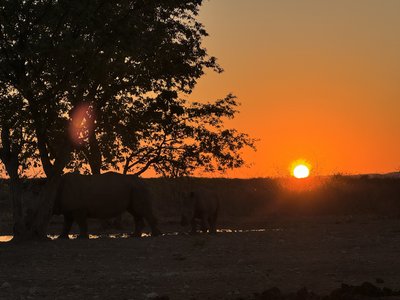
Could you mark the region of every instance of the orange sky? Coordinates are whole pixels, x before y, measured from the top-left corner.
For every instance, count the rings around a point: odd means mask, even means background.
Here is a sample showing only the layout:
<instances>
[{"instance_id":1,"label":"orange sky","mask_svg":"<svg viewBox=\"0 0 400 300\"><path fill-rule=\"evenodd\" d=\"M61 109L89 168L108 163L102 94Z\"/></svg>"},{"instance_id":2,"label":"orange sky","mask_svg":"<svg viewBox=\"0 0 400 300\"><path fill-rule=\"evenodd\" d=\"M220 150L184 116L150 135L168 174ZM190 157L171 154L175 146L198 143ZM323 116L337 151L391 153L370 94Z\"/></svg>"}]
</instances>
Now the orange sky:
<instances>
[{"instance_id":1,"label":"orange sky","mask_svg":"<svg viewBox=\"0 0 400 300\"><path fill-rule=\"evenodd\" d=\"M329 1L311 0L211 0L204 3L200 18L211 36L204 41L210 54L216 56L226 71L222 74L208 74L201 79L191 99L210 99L221 98L230 92L236 94L242 103L240 116L229 125L260 139L257 152L245 154L252 167L230 172L228 176L243 177L256 177L288 175L291 162L297 159L307 159L314 167L314 174L390 172L400 170L400 0L333 0Z\"/></svg>"}]
</instances>

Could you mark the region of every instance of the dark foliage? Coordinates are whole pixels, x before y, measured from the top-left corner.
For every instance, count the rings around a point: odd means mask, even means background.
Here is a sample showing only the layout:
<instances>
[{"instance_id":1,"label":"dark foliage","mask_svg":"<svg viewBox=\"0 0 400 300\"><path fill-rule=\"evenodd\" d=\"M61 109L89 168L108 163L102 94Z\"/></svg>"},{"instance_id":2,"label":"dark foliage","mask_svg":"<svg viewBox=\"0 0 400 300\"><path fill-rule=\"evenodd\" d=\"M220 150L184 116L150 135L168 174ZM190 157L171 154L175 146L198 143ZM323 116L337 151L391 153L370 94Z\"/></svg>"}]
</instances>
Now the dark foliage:
<instances>
[{"instance_id":1,"label":"dark foliage","mask_svg":"<svg viewBox=\"0 0 400 300\"><path fill-rule=\"evenodd\" d=\"M17 148L18 155L25 155L19 162L41 163L47 176L61 174L65 166L77 170L89 165L91 173L99 173L101 169L117 168L124 162L126 172L142 173L152 166L157 173L172 176L190 173L199 166L208 171L221 170L240 166L244 163L236 151L246 146L253 146L253 141L245 135L232 130L223 129L223 117L233 118L237 104L233 96L208 104L192 103L179 99L178 94L189 94L207 67L218 72L223 71L202 45L202 40L207 34L201 23L195 19L202 1L99 1L8 1L1 2L0 51L0 85L2 89L2 103L0 115L5 132L7 127L19 128L28 135L21 142L21 137L11 133L14 144L29 146L27 150ZM8 113L16 115L20 123L17 127L6 123ZM204 143L193 143L200 138Z\"/></svg>"}]
</instances>

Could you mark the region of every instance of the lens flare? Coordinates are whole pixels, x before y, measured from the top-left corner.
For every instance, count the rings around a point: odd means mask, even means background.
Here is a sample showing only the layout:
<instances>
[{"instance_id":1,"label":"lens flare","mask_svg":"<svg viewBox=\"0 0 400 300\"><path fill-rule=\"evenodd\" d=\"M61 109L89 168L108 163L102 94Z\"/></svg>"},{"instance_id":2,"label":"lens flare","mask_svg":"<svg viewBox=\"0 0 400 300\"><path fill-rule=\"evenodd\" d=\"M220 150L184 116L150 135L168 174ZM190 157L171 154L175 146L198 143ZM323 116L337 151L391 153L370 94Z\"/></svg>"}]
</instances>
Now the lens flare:
<instances>
[{"instance_id":1,"label":"lens flare","mask_svg":"<svg viewBox=\"0 0 400 300\"><path fill-rule=\"evenodd\" d=\"M69 135L72 142L77 146L81 145L86 141L93 129L95 116L94 117L92 106L88 103L84 102L76 106L71 113L71 120L69 126Z\"/></svg>"}]
</instances>

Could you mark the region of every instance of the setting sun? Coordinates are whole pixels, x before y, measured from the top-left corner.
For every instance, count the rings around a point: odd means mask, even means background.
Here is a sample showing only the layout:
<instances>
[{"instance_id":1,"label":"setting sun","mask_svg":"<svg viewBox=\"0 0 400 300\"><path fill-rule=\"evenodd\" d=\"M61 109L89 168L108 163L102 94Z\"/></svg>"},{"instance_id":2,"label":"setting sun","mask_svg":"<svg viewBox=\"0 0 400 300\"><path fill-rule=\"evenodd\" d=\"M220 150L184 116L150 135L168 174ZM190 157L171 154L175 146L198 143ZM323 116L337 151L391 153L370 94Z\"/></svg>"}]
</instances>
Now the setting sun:
<instances>
[{"instance_id":1,"label":"setting sun","mask_svg":"<svg viewBox=\"0 0 400 300\"><path fill-rule=\"evenodd\" d=\"M295 168L293 170L293 176L299 179L303 178L307 178L309 176L310 172L309 168L305 165L303 164L302 164L295 166Z\"/></svg>"}]
</instances>

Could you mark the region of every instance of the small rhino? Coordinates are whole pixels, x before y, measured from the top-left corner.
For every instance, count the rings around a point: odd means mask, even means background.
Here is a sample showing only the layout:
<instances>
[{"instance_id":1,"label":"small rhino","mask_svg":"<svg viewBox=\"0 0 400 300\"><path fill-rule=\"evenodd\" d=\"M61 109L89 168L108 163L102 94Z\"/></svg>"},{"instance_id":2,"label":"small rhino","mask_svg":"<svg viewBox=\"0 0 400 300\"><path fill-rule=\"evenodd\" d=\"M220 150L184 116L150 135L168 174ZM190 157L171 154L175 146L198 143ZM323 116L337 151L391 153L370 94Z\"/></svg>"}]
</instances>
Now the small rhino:
<instances>
[{"instance_id":1,"label":"small rhino","mask_svg":"<svg viewBox=\"0 0 400 300\"><path fill-rule=\"evenodd\" d=\"M181 226L191 225L191 229L190 234L196 234L197 230L198 221L200 224L201 232L205 232L209 231L209 233L214 234L216 233L216 223L218 215L220 205L218 196L216 193L203 189L199 190L193 191L183 193L182 206Z\"/></svg>"}]
</instances>

